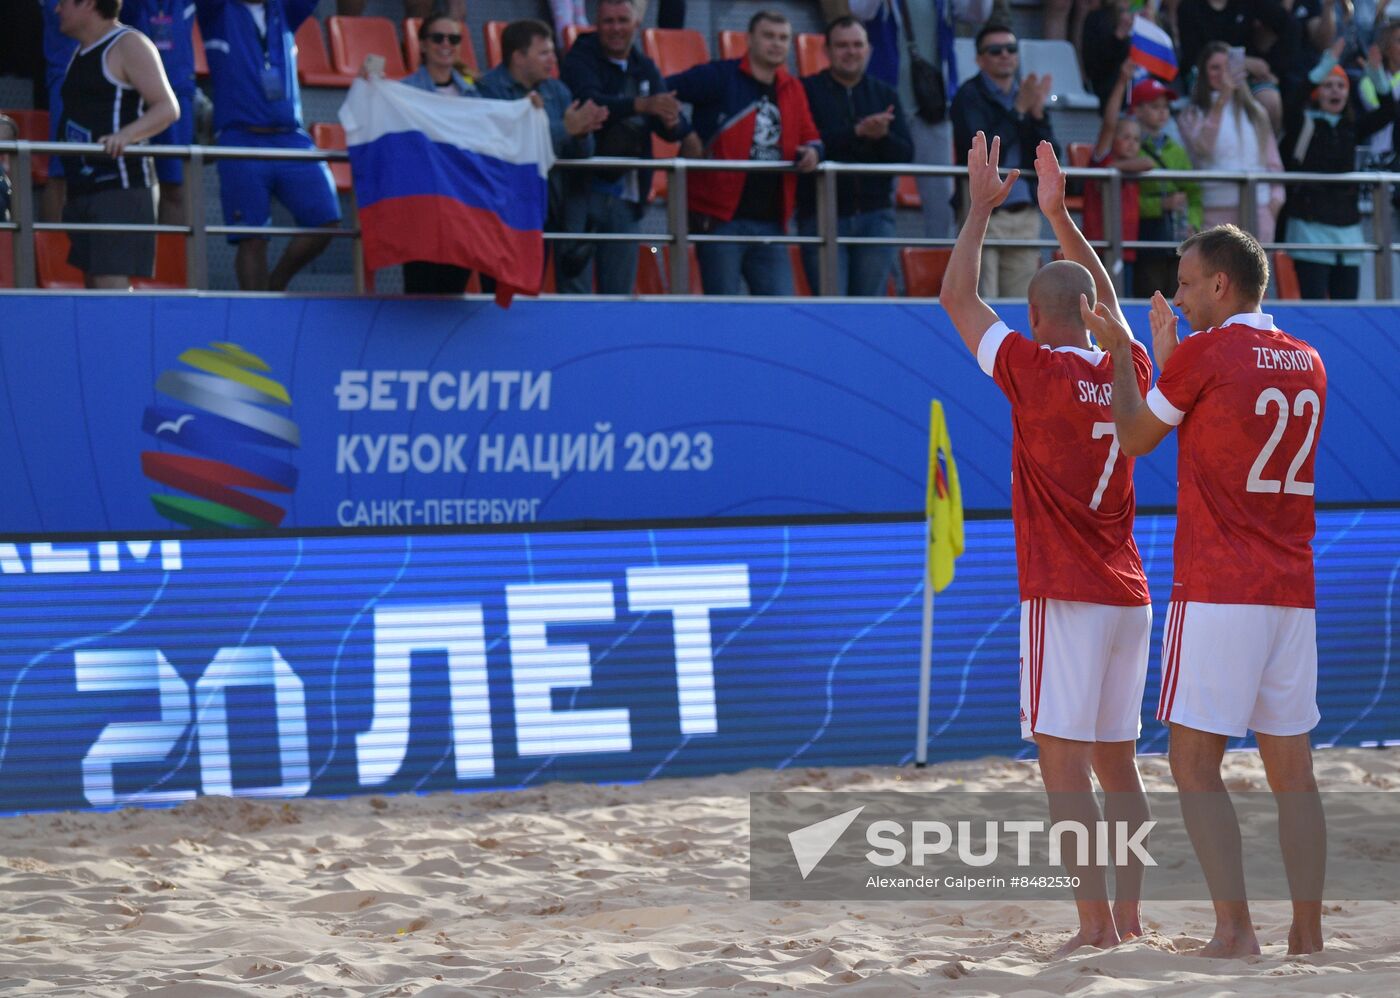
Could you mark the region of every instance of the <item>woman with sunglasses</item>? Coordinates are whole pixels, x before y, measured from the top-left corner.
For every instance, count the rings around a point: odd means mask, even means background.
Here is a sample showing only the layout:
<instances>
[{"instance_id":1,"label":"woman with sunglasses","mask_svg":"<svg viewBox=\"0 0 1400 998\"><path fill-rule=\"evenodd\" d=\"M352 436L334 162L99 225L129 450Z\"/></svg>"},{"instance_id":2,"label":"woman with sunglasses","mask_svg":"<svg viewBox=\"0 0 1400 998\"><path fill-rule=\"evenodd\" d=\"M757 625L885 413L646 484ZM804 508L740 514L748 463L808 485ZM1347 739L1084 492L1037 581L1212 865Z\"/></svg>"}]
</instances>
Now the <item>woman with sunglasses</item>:
<instances>
[{"instance_id":1,"label":"woman with sunglasses","mask_svg":"<svg viewBox=\"0 0 1400 998\"><path fill-rule=\"evenodd\" d=\"M474 83L459 70L459 50L463 37L463 26L442 7L435 7L423 21L418 32L423 61L417 70L401 82L420 89L449 96L480 97ZM453 265L427 261L410 261L403 265L404 294L463 294L472 271Z\"/></svg>"}]
</instances>

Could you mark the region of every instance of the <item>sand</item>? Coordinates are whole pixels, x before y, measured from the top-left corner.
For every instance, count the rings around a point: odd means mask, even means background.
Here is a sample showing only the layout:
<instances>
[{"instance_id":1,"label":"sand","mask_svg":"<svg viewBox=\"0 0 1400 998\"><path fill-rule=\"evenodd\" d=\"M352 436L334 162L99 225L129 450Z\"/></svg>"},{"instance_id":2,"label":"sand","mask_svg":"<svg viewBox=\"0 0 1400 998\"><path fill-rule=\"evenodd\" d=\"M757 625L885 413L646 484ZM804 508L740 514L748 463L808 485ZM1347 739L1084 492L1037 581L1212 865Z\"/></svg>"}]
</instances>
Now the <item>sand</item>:
<instances>
[{"instance_id":1,"label":"sand","mask_svg":"<svg viewBox=\"0 0 1400 998\"><path fill-rule=\"evenodd\" d=\"M1086 950L1056 961L1049 956L1068 935L1073 908L1066 902L854 903L750 902L747 881L747 792L776 789L1032 789L1039 785L1033 763L989 759L927 768L763 771L617 787L557 784L521 791L278 803L207 797L175 809L30 815L0 820L0 993L57 995L665 995L810 993L1005 995L1395 995L1400 992L1400 903L1329 903L1324 916L1327 951L1301 959L1286 956L1287 904L1254 905L1263 956L1215 962L1190 956L1211 934L1209 905L1187 901L1146 907L1149 935L1109 951ZM1329 790L1400 790L1400 753L1348 748L1318 753L1318 781ZM1233 752L1226 761L1232 788L1265 789L1257 755ZM1166 760L1142 760L1149 789L1169 789Z\"/></svg>"}]
</instances>

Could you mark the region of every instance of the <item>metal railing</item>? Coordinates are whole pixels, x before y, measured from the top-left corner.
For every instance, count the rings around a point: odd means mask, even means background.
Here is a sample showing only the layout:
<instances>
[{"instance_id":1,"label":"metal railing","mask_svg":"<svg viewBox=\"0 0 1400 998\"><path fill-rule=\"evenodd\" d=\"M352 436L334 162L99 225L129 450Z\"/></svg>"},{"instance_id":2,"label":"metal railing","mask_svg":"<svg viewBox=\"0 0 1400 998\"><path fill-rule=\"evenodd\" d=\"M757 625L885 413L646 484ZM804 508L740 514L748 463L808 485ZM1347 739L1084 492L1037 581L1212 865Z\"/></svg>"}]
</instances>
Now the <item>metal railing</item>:
<instances>
[{"instance_id":1,"label":"metal railing","mask_svg":"<svg viewBox=\"0 0 1400 998\"><path fill-rule=\"evenodd\" d=\"M671 294L699 293L690 287L689 246L706 243L736 243L818 245L820 295L837 297L838 247L876 245L950 247L956 237L843 237L838 234L837 177L844 174L908 175L959 178L966 174L963 167L919 164L876 164L820 163L813 175L816 183L817 235L747 236L692 233L687 205L688 176L697 171L794 172L792 163L674 159L599 158L555 161L556 170L660 169L668 173L667 233L601 233L545 232L545 239L585 242L623 242L670 247L668 286ZM205 146L135 146L125 153L182 159L188 165L183 202L187 226L37 222L30 174L34 154L103 154L100 144L12 141L0 143L0 152L13 155L11 173L22 180L14 185L12 222L0 223L0 231L16 231L15 262L16 286L30 288L37 286L35 234L43 231L170 232L186 235L187 279L191 289L208 288L208 235L325 235L358 239L360 232L355 226L332 228L205 225L204 167L207 162L237 159L345 162L349 154L340 150L300 150ZM1387 184L1400 184L1400 173L1354 172L1339 174L1152 170L1147 179L1237 183L1241 188L1241 225L1252 232L1256 230L1258 184L1347 184L1373 187L1370 242L1325 246L1328 251L1371 254L1374 266L1376 299L1393 299L1392 254L1400 248L1392 233L1393 212ZM1121 185L1144 175L1124 175L1114 168L1064 168L1067 178L1102 182L1105 238L1094 242L1120 289L1124 249L1175 249L1176 241L1123 240L1121 218ZM1052 239L987 239L989 248L1055 248L1060 244ZM1264 245L1267 251L1317 249L1317 245L1276 241ZM356 265L357 288L364 291L361 268Z\"/></svg>"}]
</instances>

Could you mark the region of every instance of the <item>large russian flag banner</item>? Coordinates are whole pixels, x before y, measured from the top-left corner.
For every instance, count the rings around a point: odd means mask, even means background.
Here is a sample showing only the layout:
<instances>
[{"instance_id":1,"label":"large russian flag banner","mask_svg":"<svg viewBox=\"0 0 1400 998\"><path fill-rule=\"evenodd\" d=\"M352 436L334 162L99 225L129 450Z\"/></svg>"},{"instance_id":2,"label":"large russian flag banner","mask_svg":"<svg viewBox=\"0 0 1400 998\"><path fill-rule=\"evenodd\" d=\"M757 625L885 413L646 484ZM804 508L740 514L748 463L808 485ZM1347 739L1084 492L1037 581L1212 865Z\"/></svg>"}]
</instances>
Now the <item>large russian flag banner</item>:
<instances>
[{"instance_id":1,"label":"large russian flag banner","mask_svg":"<svg viewBox=\"0 0 1400 998\"><path fill-rule=\"evenodd\" d=\"M1170 82L1177 76L1178 68L1172 39L1164 30L1146 17L1139 15L1134 17L1130 51L1130 59L1153 75Z\"/></svg>"},{"instance_id":2,"label":"large russian flag banner","mask_svg":"<svg viewBox=\"0 0 1400 998\"><path fill-rule=\"evenodd\" d=\"M544 257L543 231L548 203L547 174L554 161L547 115L527 102L469 99L426 92L394 81L356 79L338 113L346 132L367 268L377 269L416 260L453 264L494 276L501 285L535 295L541 288Z\"/></svg>"}]
</instances>

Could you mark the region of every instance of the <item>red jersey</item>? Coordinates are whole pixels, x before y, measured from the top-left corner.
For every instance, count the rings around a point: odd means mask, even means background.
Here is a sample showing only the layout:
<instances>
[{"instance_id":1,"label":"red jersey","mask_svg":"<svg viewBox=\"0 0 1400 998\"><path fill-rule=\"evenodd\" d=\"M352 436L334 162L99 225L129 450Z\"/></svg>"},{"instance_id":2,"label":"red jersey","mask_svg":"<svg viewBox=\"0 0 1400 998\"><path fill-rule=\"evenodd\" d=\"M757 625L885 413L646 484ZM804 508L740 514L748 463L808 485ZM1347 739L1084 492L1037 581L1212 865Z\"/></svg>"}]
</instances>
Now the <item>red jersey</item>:
<instances>
[{"instance_id":1,"label":"red jersey","mask_svg":"<svg viewBox=\"0 0 1400 998\"><path fill-rule=\"evenodd\" d=\"M1179 426L1178 521L1175 544L1173 601L1255 604L1312 608L1315 600L1311 539L1314 535L1314 462L1325 403L1326 377L1320 357L1311 346L1274 328L1271 316L1257 313L1232 316L1224 325L1189 336L1176 348L1146 403L1162 421Z\"/></svg>"},{"instance_id":2,"label":"red jersey","mask_svg":"<svg viewBox=\"0 0 1400 998\"><path fill-rule=\"evenodd\" d=\"M1144 605L1151 601L1133 531L1135 504L1131 459L1120 452L1111 409L1113 362L1107 353L1079 348L1040 346L998 321L982 336L977 354L980 367L992 376L1011 402L1013 430L1012 469L1012 504L1021 599L1044 598L1114 605ZM1133 355L1139 387L1145 391L1151 382L1152 365L1142 344L1134 344Z\"/></svg>"}]
</instances>

